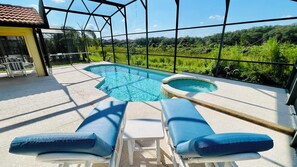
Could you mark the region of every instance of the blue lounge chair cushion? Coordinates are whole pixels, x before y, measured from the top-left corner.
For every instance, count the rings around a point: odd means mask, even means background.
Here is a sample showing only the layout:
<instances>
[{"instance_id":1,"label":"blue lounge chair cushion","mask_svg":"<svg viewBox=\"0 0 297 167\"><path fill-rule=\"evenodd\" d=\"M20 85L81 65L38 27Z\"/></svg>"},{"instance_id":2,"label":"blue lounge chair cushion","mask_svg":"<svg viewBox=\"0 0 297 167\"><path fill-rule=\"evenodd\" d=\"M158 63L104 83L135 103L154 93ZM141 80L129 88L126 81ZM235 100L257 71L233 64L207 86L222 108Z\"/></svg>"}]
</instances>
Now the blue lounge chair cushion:
<instances>
[{"instance_id":1,"label":"blue lounge chair cushion","mask_svg":"<svg viewBox=\"0 0 297 167\"><path fill-rule=\"evenodd\" d=\"M22 137L18 137L13 140L10 147L10 153L29 155L38 155L43 153L64 152L74 152L87 153L96 155L101 156L108 156L112 154L115 148L116 143L121 124L127 104L127 102L117 101L113 101L109 102L100 102L97 106L85 120L84 120L76 131L76 133L46 134L31 135Z\"/></svg>"},{"instance_id":2,"label":"blue lounge chair cushion","mask_svg":"<svg viewBox=\"0 0 297 167\"><path fill-rule=\"evenodd\" d=\"M189 157L196 157L198 156L202 157L207 156L219 156L240 153L257 152L269 150L273 147L273 140L268 136L263 134L245 133L227 133L223 134L215 134L202 137L195 138L180 144L177 146L176 151L179 155Z\"/></svg>"},{"instance_id":3,"label":"blue lounge chair cushion","mask_svg":"<svg viewBox=\"0 0 297 167\"><path fill-rule=\"evenodd\" d=\"M191 102L185 99L167 99L165 100L161 100L161 103L166 120L170 135L172 139L174 147L175 147L181 143L188 141L194 138L201 137L213 134L215 133L201 115L192 104Z\"/></svg>"},{"instance_id":4,"label":"blue lounge chair cushion","mask_svg":"<svg viewBox=\"0 0 297 167\"><path fill-rule=\"evenodd\" d=\"M94 133L102 140L109 145L114 149L115 148L118 135L119 131L121 127L121 123L124 116L125 111L127 104L127 102L119 101L112 101L108 102L100 102L97 106L82 123L75 132L85 132Z\"/></svg>"},{"instance_id":5,"label":"blue lounge chair cushion","mask_svg":"<svg viewBox=\"0 0 297 167\"><path fill-rule=\"evenodd\" d=\"M87 153L96 155L101 156L106 156L112 154L113 148L95 135L94 133L49 133L47 134L41 134L31 135L20 137L16 137L11 143L9 151L10 153L28 155L37 155L45 153L60 152L83 153Z\"/></svg>"}]
</instances>

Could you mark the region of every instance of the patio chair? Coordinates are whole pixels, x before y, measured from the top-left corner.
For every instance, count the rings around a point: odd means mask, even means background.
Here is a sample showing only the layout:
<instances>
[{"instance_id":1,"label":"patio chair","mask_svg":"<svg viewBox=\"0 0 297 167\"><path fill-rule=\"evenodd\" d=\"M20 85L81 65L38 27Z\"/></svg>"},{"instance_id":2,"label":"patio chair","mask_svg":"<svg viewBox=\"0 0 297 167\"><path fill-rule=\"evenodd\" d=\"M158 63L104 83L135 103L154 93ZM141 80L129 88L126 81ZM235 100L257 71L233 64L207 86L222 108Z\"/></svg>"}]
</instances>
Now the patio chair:
<instances>
[{"instance_id":1,"label":"patio chair","mask_svg":"<svg viewBox=\"0 0 297 167\"><path fill-rule=\"evenodd\" d=\"M28 62L28 59L25 57L23 58L24 60L23 64L25 68L33 68L34 71L35 67L33 62L33 59L29 57L30 62L29 60Z\"/></svg>"},{"instance_id":2,"label":"patio chair","mask_svg":"<svg viewBox=\"0 0 297 167\"><path fill-rule=\"evenodd\" d=\"M83 122L79 126L75 133L59 133L39 134L20 137L16 137L12 142L10 146L9 152L14 154L31 155L36 156L37 160L45 162L57 163L61 166L68 166L71 164L83 164L87 167L91 166L92 163L109 163L109 167L119 166L123 143L122 139L122 135L125 123L125 110L128 102L114 101L110 102L100 102L97 106Z\"/></svg>"},{"instance_id":3,"label":"patio chair","mask_svg":"<svg viewBox=\"0 0 297 167\"><path fill-rule=\"evenodd\" d=\"M211 166L213 162L215 165L236 166L235 161L257 159L261 157L258 152L268 150L273 147L273 140L268 136L263 134L247 133L230 133L216 134L205 120L191 103L191 102L185 99L180 99L171 99L161 100L161 104L163 109L163 121L168 130L165 130L165 138L168 145L172 160L174 166L178 166L174 154L177 154L180 160L179 163L181 167L183 167L187 164L196 163L205 163L206 167ZM164 122L165 117L166 121Z\"/></svg>"},{"instance_id":4,"label":"patio chair","mask_svg":"<svg viewBox=\"0 0 297 167\"><path fill-rule=\"evenodd\" d=\"M19 71L25 76L27 76L26 70L24 64L20 59L14 58L7 58L7 65L8 73L10 77L14 77L14 73L18 71Z\"/></svg>"},{"instance_id":5,"label":"patio chair","mask_svg":"<svg viewBox=\"0 0 297 167\"><path fill-rule=\"evenodd\" d=\"M12 76L9 74L11 73L8 66L7 57L0 57L0 69L4 69L6 72L8 77Z\"/></svg>"}]
</instances>

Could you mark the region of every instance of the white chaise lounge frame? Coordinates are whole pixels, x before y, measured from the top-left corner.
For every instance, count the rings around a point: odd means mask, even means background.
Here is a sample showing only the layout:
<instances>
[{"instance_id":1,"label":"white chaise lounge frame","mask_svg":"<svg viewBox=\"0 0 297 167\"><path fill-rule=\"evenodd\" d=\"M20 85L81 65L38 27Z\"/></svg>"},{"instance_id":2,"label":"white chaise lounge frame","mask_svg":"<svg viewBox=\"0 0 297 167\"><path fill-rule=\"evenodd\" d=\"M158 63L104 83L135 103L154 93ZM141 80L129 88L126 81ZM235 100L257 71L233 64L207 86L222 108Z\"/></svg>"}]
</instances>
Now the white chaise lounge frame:
<instances>
[{"instance_id":1,"label":"white chaise lounge frame","mask_svg":"<svg viewBox=\"0 0 297 167\"><path fill-rule=\"evenodd\" d=\"M177 167L177 163L180 167L185 167L189 165L187 164L198 163L205 163L205 167L212 167L213 165L216 167L222 166L229 167L237 167L235 161L249 160L254 159L258 159L262 156L258 153L242 153L229 155L214 157L198 157L184 158L175 152L175 150L171 140L169 132L166 121L165 120L164 113L161 118L163 123L164 131L165 138L172 162L174 167ZM179 158L179 162L178 164L176 160L175 155Z\"/></svg>"},{"instance_id":2,"label":"white chaise lounge frame","mask_svg":"<svg viewBox=\"0 0 297 167\"><path fill-rule=\"evenodd\" d=\"M123 144L123 138L122 140L124 130L126 123L126 118L125 114L124 114L119 133L117 137L116 147L112 155L107 157L102 157L90 154L84 153L49 153L38 155L36 158L36 160L44 162L48 162L56 164L59 164L59 167L67 167L72 164L84 164L85 167L90 167L95 163L100 163L109 164L109 167L119 167Z\"/></svg>"}]
</instances>

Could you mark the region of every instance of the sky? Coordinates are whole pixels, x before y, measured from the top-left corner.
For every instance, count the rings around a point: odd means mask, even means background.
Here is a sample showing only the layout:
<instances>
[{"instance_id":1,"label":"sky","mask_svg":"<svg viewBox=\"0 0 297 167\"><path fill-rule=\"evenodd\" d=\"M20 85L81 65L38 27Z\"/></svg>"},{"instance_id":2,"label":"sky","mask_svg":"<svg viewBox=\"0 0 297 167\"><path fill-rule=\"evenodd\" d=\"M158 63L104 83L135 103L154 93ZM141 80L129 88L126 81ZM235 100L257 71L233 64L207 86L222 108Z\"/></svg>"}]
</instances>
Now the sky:
<instances>
[{"instance_id":1,"label":"sky","mask_svg":"<svg viewBox=\"0 0 297 167\"><path fill-rule=\"evenodd\" d=\"M289 0L231 0L227 22L229 23L265 19L293 17L297 17L297 2ZM225 0L180 0L179 27L203 26L223 23L225 11ZM148 0L148 13L149 31L151 31L175 28L176 14L176 7L175 0ZM128 30L129 33L145 31L145 11L140 1L139 0L127 6ZM66 25L79 29L87 26L87 29L97 29L94 19L90 19L89 23L85 25L89 16L85 16L76 14L69 14ZM179 37L188 36L197 36L202 37L222 32L222 27L215 27L213 28L203 28L191 30L185 30L179 31ZM290 20L288 21L280 21L251 24L228 26L226 28L226 32L249 28L257 26L270 25L284 25L297 23L297 20ZM118 13L112 17L113 35L125 33L124 21L123 16L119 13ZM51 11L48 15L48 19L51 27L63 26L65 16L65 12L57 12ZM0 0L0 4L8 4L38 8L39 0ZM45 6L57 7L66 9L72 0L43 0ZM111 15L117 8L107 5L103 5L94 13L106 15ZM82 3L81 0L76 0L70 9L75 10L81 10L87 12ZM156 33L149 34L150 37L159 36L174 37L175 33L174 31L170 32ZM90 11L93 11L98 3L87 0L84 0ZM110 29L108 25L102 31L103 36L110 36ZM99 17L95 17L100 29L104 25L104 20ZM129 35L129 38L133 39L146 36L144 35ZM131 0L113 0L117 2L128 2ZM124 36L116 38L120 39L125 38Z\"/></svg>"}]
</instances>

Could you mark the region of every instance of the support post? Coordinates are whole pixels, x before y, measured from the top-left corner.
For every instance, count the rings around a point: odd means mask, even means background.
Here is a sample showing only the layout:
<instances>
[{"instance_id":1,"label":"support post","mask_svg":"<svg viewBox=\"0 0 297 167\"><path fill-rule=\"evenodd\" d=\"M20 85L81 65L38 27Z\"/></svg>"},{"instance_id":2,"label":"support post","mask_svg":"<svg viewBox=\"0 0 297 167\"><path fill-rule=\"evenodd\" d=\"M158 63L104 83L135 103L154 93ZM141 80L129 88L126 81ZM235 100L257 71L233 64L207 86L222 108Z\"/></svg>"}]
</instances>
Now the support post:
<instances>
[{"instance_id":1,"label":"support post","mask_svg":"<svg viewBox=\"0 0 297 167\"><path fill-rule=\"evenodd\" d=\"M82 34L83 32L84 38L84 51L85 53L83 55L83 59L84 61L89 63L90 62L88 54L88 46L87 48L88 45L86 35L86 31L81 31ZM86 57L88 60L89 61L86 61Z\"/></svg>"},{"instance_id":2,"label":"support post","mask_svg":"<svg viewBox=\"0 0 297 167\"><path fill-rule=\"evenodd\" d=\"M148 0L145 0L145 8L144 6L145 10L146 24L146 68L149 68L149 51L148 47L149 43L148 36Z\"/></svg>"},{"instance_id":3,"label":"support post","mask_svg":"<svg viewBox=\"0 0 297 167\"><path fill-rule=\"evenodd\" d=\"M65 52L68 53L69 51L69 49L66 35L66 30L63 30L64 44L63 44L65 47Z\"/></svg>"},{"instance_id":4,"label":"support post","mask_svg":"<svg viewBox=\"0 0 297 167\"><path fill-rule=\"evenodd\" d=\"M126 41L127 55L128 61L128 65L130 65L130 59L129 46L128 33L127 24L127 20L126 7L124 7L124 12L125 26Z\"/></svg>"},{"instance_id":5,"label":"support post","mask_svg":"<svg viewBox=\"0 0 297 167\"><path fill-rule=\"evenodd\" d=\"M17 38L16 43L17 41L18 48L20 52L22 60L25 61L23 51L23 47L22 46L24 45L20 44L21 39L22 41L21 37L15 37Z\"/></svg>"},{"instance_id":6,"label":"support post","mask_svg":"<svg viewBox=\"0 0 297 167\"><path fill-rule=\"evenodd\" d=\"M219 69L221 58L221 54L223 46L224 38L225 29L228 15L229 8L230 2L230 0L226 0L226 8L224 20L222 31L220 45L218 56L218 58L216 66L216 70L214 76L216 77L218 75Z\"/></svg>"},{"instance_id":7,"label":"support post","mask_svg":"<svg viewBox=\"0 0 297 167\"><path fill-rule=\"evenodd\" d=\"M49 69L50 69L52 68L50 63L49 56L48 52L47 51L45 41L42 33L40 29L37 29L37 32L39 36L41 47L41 49L44 55L45 61Z\"/></svg>"},{"instance_id":8,"label":"support post","mask_svg":"<svg viewBox=\"0 0 297 167\"><path fill-rule=\"evenodd\" d=\"M45 66L43 55L40 47L36 33L36 31L37 30L33 29L33 34L34 38L37 48L40 58L41 63L44 71L45 76L48 76L48 71L47 73L46 64Z\"/></svg>"},{"instance_id":9,"label":"support post","mask_svg":"<svg viewBox=\"0 0 297 167\"><path fill-rule=\"evenodd\" d=\"M297 73L295 73L294 80L292 81L292 85L289 90L289 95L287 103L287 105L294 105L294 104L297 99ZM296 68L295 66L294 68Z\"/></svg>"},{"instance_id":10,"label":"support post","mask_svg":"<svg viewBox=\"0 0 297 167\"><path fill-rule=\"evenodd\" d=\"M174 64L173 73L176 73L176 64L177 48L178 36L179 20L179 2L180 2L179 0L175 0L176 4L176 20L175 35L175 41L174 56Z\"/></svg>"},{"instance_id":11,"label":"support post","mask_svg":"<svg viewBox=\"0 0 297 167\"><path fill-rule=\"evenodd\" d=\"M287 84L285 88L289 90L290 92L292 87L292 86L295 76L297 73L297 58L293 67L293 69L289 78L287 82Z\"/></svg>"},{"instance_id":12,"label":"support post","mask_svg":"<svg viewBox=\"0 0 297 167\"><path fill-rule=\"evenodd\" d=\"M7 48L6 51L6 56L9 57L9 53L10 55L9 50L11 50L7 37L6 35L5 37L4 37ZM5 47L4 46L4 48L5 48Z\"/></svg>"},{"instance_id":13,"label":"support post","mask_svg":"<svg viewBox=\"0 0 297 167\"><path fill-rule=\"evenodd\" d=\"M114 60L114 63L116 63L116 59L115 55L114 44L113 34L112 21L111 17L109 18L110 24L109 23L110 27L111 37L112 44L112 48Z\"/></svg>"},{"instance_id":14,"label":"support post","mask_svg":"<svg viewBox=\"0 0 297 167\"><path fill-rule=\"evenodd\" d=\"M297 148L297 132L295 132L295 134L292 140L290 145L292 146L290 147Z\"/></svg>"},{"instance_id":15,"label":"support post","mask_svg":"<svg viewBox=\"0 0 297 167\"><path fill-rule=\"evenodd\" d=\"M100 40L102 53L103 59L105 62L105 56L107 55L104 55L104 49L102 36L102 32L100 30Z\"/></svg>"}]
</instances>

